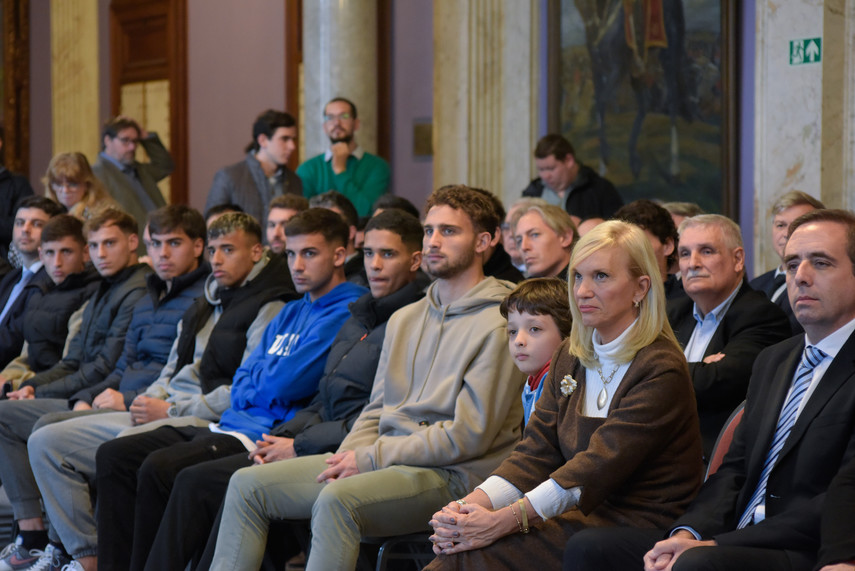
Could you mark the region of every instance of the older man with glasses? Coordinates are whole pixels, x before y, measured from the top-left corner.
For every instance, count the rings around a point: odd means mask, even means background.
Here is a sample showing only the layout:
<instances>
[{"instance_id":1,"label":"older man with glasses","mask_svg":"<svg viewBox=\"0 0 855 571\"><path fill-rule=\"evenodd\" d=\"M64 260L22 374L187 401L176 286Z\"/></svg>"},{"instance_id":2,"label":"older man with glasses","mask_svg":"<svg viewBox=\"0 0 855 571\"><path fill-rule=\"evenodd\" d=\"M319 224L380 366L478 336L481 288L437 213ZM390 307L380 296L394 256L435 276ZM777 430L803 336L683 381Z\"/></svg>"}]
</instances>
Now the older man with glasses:
<instances>
[{"instance_id":1,"label":"older man with glasses","mask_svg":"<svg viewBox=\"0 0 855 571\"><path fill-rule=\"evenodd\" d=\"M164 146L156 133L147 131L136 121L130 117L118 116L107 121L102 128L102 150L92 168L94 174L104 185L122 209L131 214L140 226L144 226L149 213L167 204L156 182L168 177L174 169L174 162L169 152ZM150 162L143 163L137 162L135 153L138 147L142 147L148 156ZM145 245L140 241L137 254L145 256Z\"/></svg>"}]
</instances>

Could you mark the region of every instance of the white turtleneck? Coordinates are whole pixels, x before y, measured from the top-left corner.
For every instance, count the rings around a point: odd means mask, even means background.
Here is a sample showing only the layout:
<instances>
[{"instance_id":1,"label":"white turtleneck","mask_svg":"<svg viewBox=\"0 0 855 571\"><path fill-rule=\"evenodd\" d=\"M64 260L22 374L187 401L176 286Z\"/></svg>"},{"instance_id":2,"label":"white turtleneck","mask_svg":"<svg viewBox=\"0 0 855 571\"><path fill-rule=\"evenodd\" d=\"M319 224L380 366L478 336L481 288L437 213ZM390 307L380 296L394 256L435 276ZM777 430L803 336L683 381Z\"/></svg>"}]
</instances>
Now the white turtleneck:
<instances>
[{"instance_id":1,"label":"white turtleneck","mask_svg":"<svg viewBox=\"0 0 855 571\"><path fill-rule=\"evenodd\" d=\"M593 335L592 344L600 364L600 372L595 368L586 368L585 385L585 391L582 412L584 416L606 418L613 397L632 361L618 364L613 358L622 347L628 334L635 325L637 319L616 338L610 342L605 344L600 343L600 334L595 330ZM600 409L598 405L598 397L604 387L607 393L605 405ZM608 380L611 375L611 380L606 384L603 379Z\"/></svg>"}]
</instances>

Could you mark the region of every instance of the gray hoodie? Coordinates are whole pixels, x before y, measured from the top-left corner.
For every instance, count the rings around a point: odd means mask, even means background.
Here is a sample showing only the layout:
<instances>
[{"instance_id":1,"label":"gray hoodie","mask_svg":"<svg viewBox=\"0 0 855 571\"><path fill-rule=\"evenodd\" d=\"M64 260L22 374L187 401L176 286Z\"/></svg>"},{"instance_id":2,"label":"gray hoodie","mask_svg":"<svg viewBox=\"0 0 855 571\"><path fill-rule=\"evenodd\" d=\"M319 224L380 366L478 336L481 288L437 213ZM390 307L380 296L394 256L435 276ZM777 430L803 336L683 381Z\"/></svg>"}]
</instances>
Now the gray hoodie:
<instances>
[{"instance_id":1,"label":"gray hoodie","mask_svg":"<svg viewBox=\"0 0 855 571\"><path fill-rule=\"evenodd\" d=\"M515 367L508 350L506 321L499 313L499 303L512 291L514 284L490 277L485 279L460 298L446 305L438 303L436 282L430 286L425 298L396 312L389 321L370 400L341 446L340 450L354 450L360 472L401 465L445 468L457 473L468 490L476 486L508 456L520 438L522 411L520 395L524 375Z\"/></svg>"}]
</instances>

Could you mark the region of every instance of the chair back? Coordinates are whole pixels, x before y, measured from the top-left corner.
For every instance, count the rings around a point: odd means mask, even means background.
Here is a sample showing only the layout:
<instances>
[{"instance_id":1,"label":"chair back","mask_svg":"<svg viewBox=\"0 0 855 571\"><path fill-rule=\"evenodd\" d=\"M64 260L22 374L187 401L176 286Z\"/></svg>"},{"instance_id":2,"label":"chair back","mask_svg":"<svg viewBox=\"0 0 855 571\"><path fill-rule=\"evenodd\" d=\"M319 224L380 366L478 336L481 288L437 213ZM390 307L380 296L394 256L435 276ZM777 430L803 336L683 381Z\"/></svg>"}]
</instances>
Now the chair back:
<instances>
[{"instance_id":1,"label":"chair back","mask_svg":"<svg viewBox=\"0 0 855 571\"><path fill-rule=\"evenodd\" d=\"M720 467L725 456L729 449L733 439L734 433L742 418L744 413L745 401L742 401L733 412L727 420L719 434L712 451L709 464L705 476L705 480L715 473Z\"/></svg>"}]
</instances>

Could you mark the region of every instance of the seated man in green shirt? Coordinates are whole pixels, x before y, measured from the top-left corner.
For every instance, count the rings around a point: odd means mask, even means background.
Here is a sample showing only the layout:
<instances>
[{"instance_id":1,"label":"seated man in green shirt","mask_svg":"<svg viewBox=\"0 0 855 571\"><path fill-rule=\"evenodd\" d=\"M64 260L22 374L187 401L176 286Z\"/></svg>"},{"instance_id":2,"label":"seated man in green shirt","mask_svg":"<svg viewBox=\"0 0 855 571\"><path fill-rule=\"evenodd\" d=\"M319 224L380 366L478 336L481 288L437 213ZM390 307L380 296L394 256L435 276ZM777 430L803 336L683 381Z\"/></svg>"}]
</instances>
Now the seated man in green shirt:
<instances>
[{"instance_id":1,"label":"seated man in green shirt","mask_svg":"<svg viewBox=\"0 0 855 571\"><path fill-rule=\"evenodd\" d=\"M304 196L308 198L332 190L340 192L350 200L356 208L359 216L370 216L373 203L380 196L388 192L390 173L388 163L383 159L367 152L358 146L354 134L360 124L358 119L356 106L348 99L337 97L328 102L324 110L324 130L331 142L330 148L323 153L308 160L299 166L296 172L302 181Z\"/></svg>"}]
</instances>

